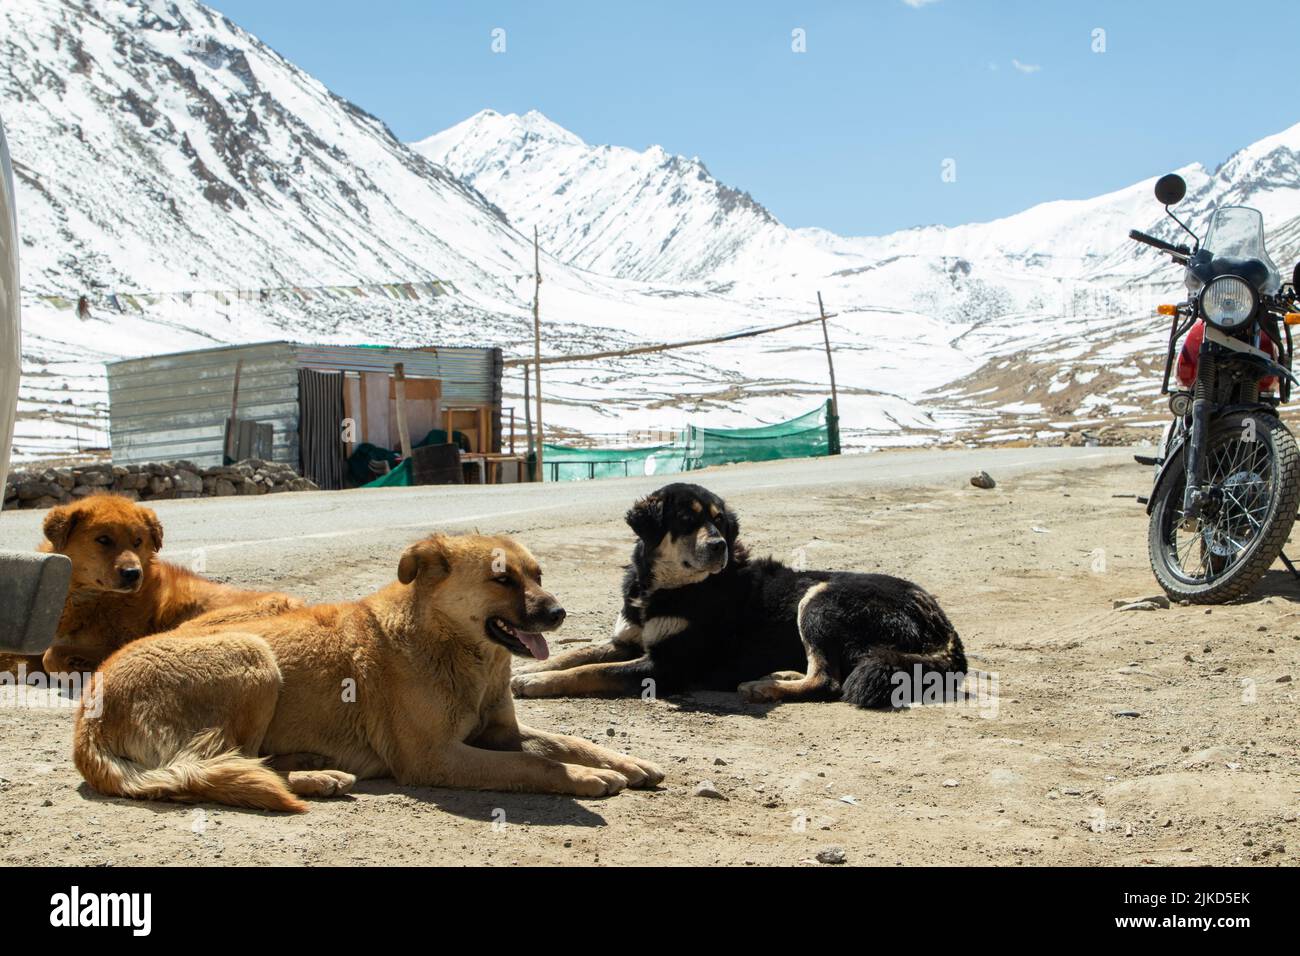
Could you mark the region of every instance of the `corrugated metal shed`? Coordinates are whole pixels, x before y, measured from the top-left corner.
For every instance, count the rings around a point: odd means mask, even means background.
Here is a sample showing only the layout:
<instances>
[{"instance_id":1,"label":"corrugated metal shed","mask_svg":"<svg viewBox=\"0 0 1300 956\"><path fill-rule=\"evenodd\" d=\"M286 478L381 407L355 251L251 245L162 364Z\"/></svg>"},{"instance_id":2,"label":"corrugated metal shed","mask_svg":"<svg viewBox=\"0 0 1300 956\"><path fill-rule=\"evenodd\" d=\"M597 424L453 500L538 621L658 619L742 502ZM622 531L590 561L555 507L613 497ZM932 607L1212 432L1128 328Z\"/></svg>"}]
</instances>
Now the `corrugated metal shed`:
<instances>
[{"instance_id":1,"label":"corrugated metal shed","mask_svg":"<svg viewBox=\"0 0 1300 956\"><path fill-rule=\"evenodd\" d=\"M314 345L274 342L200 350L114 362L107 365L110 408L110 436L114 463L124 464L186 459L203 466L222 464L225 423L229 415L236 363L242 360L238 403L240 418L269 422L274 426L274 460L299 466L299 367L362 372L391 372L394 363L404 362L407 375L442 379L443 401L491 405L495 411L494 439L500 441L501 349L466 347L407 349L380 347Z\"/></svg>"}]
</instances>

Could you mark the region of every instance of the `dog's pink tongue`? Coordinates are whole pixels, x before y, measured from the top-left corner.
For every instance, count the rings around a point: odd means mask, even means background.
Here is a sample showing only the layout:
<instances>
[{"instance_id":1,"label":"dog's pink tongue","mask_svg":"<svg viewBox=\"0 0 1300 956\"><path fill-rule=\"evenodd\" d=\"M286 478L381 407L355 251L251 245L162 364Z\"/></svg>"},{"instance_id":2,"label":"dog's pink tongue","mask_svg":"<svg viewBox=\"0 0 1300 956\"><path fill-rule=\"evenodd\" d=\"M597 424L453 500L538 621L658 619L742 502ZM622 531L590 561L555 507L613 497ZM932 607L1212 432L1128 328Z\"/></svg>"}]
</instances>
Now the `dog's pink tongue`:
<instances>
[{"instance_id":1,"label":"dog's pink tongue","mask_svg":"<svg viewBox=\"0 0 1300 956\"><path fill-rule=\"evenodd\" d=\"M534 658L538 660L546 660L549 656L549 648L543 634L518 630L515 634L523 644L527 647Z\"/></svg>"}]
</instances>

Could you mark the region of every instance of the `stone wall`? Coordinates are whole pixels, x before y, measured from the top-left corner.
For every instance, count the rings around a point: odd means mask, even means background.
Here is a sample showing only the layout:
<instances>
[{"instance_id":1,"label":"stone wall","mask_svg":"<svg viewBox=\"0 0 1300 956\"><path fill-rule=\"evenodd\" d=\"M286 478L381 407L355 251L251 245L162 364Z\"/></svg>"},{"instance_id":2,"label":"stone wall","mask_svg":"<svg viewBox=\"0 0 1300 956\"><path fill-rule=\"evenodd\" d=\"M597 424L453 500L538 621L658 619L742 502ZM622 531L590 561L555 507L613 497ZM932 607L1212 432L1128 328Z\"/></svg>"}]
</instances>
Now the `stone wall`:
<instances>
[{"instance_id":1,"label":"stone wall","mask_svg":"<svg viewBox=\"0 0 1300 956\"><path fill-rule=\"evenodd\" d=\"M11 471L5 484L3 509L40 509L68 503L97 492L112 492L140 501L186 498L264 494L291 491L319 491L315 483L301 476L289 465L249 458L234 465L204 468L186 460L126 466L101 463L79 466Z\"/></svg>"}]
</instances>

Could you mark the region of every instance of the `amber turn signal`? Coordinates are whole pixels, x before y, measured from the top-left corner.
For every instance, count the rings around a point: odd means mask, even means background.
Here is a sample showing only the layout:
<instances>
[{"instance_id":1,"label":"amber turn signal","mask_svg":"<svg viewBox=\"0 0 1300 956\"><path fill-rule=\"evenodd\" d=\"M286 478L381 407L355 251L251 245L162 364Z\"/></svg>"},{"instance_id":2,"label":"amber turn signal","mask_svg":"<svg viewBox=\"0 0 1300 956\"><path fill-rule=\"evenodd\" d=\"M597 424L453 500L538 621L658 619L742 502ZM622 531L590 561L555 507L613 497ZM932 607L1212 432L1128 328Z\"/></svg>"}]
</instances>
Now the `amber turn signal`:
<instances>
[{"instance_id":1,"label":"amber turn signal","mask_svg":"<svg viewBox=\"0 0 1300 956\"><path fill-rule=\"evenodd\" d=\"M1175 305L1162 304L1157 307L1157 314L1164 316L1175 316L1178 312L1178 307Z\"/></svg>"},{"instance_id":2,"label":"amber turn signal","mask_svg":"<svg viewBox=\"0 0 1300 956\"><path fill-rule=\"evenodd\" d=\"M1285 322L1288 326L1295 325L1300 325L1300 313L1293 312L1285 313Z\"/></svg>"}]
</instances>

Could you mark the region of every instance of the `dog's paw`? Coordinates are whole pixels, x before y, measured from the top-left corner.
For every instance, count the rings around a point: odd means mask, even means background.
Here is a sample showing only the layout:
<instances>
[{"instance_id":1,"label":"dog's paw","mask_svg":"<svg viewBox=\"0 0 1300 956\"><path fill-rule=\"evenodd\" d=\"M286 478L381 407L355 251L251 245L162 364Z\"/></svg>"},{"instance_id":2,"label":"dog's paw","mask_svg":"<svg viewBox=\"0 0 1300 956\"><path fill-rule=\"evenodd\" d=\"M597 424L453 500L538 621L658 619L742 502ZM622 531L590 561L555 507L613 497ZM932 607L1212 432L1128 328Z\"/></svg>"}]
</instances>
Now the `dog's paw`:
<instances>
[{"instance_id":1,"label":"dog's paw","mask_svg":"<svg viewBox=\"0 0 1300 956\"><path fill-rule=\"evenodd\" d=\"M357 777L352 774L335 770L322 770L315 772L333 779L335 787L326 795L333 796L339 796L351 792L357 781Z\"/></svg>"},{"instance_id":2,"label":"dog's paw","mask_svg":"<svg viewBox=\"0 0 1300 956\"><path fill-rule=\"evenodd\" d=\"M510 684L513 695L518 698L533 698L549 696L546 692L546 678L544 674L538 673L520 673L513 677Z\"/></svg>"},{"instance_id":3,"label":"dog's paw","mask_svg":"<svg viewBox=\"0 0 1300 956\"><path fill-rule=\"evenodd\" d=\"M650 762L631 757L621 756L619 761L611 764L612 769L625 776L630 787L639 789L657 787L663 780L665 775L662 769Z\"/></svg>"},{"instance_id":4,"label":"dog's paw","mask_svg":"<svg viewBox=\"0 0 1300 956\"><path fill-rule=\"evenodd\" d=\"M779 691L775 681L769 678L764 678L759 680L741 683L736 690L743 700L754 703L770 702L779 699Z\"/></svg>"},{"instance_id":5,"label":"dog's paw","mask_svg":"<svg viewBox=\"0 0 1300 956\"><path fill-rule=\"evenodd\" d=\"M315 771L296 771L288 774L288 781L290 788L294 793L305 796L326 797L340 796L349 792L356 783L356 777L351 774L334 770L319 770Z\"/></svg>"},{"instance_id":6,"label":"dog's paw","mask_svg":"<svg viewBox=\"0 0 1300 956\"><path fill-rule=\"evenodd\" d=\"M580 796L593 797L611 796L625 789L630 781L623 774L614 770L598 768L578 767L570 767L569 778L573 793Z\"/></svg>"}]
</instances>

